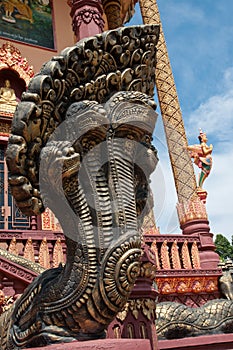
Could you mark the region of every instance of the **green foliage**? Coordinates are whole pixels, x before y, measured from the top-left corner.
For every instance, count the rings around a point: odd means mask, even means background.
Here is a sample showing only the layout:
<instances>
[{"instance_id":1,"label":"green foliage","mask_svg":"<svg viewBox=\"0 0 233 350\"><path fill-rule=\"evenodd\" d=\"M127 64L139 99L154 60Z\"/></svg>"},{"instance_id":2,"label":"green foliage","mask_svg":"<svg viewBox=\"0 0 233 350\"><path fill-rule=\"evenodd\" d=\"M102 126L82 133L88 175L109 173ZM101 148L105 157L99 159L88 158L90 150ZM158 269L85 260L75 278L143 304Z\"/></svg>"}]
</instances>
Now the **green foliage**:
<instances>
[{"instance_id":1,"label":"green foliage","mask_svg":"<svg viewBox=\"0 0 233 350\"><path fill-rule=\"evenodd\" d=\"M215 243L216 247L216 251L219 255L222 261L228 258L233 260L233 247L231 243L230 243L226 237L220 234L216 235Z\"/></svg>"}]
</instances>

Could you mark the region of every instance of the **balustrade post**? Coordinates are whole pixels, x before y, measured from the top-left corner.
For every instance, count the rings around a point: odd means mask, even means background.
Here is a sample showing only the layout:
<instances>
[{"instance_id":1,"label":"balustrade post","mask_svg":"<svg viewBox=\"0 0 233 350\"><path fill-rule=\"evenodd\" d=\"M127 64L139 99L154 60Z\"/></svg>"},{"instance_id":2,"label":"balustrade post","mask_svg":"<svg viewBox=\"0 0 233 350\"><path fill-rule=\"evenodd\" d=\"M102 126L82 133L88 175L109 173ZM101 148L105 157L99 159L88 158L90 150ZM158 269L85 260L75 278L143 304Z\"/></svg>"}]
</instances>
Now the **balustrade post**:
<instances>
[{"instance_id":1,"label":"balustrade post","mask_svg":"<svg viewBox=\"0 0 233 350\"><path fill-rule=\"evenodd\" d=\"M210 232L209 221L203 217L199 219L195 219L184 222L182 225L183 234L193 236L199 236L200 242L199 253L201 268L206 269L214 269L218 268L219 260L219 255L215 251L215 245L213 239L213 233Z\"/></svg>"},{"instance_id":2,"label":"balustrade post","mask_svg":"<svg viewBox=\"0 0 233 350\"><path fill-rule=\"evenodd\" d=\"M31 230L37 230L37 216L31 216Z\"/></svg>"}]
</instances>

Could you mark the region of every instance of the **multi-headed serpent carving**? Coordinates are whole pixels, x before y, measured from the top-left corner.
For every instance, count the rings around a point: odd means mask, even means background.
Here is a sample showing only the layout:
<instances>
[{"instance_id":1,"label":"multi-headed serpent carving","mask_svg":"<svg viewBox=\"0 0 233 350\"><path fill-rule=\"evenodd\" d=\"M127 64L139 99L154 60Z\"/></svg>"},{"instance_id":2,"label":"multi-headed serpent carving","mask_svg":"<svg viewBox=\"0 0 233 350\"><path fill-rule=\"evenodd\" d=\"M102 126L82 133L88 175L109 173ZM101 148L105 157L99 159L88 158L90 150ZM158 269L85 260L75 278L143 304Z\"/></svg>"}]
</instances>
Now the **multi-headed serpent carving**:
<instances>
[{"instance_id":1,"label":"multi-headed serpent carving","mask_svg":"<svg viewBox=\"0 0 233 350\"><path fill-rule=\"evenodd\" d=\"M12 308L1 316L1 350L42 346L53 342L91 339L104 337L106 327L125 304L140 270L141 244L140 221L144 214L148 195L148 180L157 163L156 152L150 142L156 119L155 104L151 97L154 87L155 46L158 36L158 26L145 26L116 30L85 40L66 50L59 56L46 63L39 74L33 78L17 109L13 122L7 153L11 190L20 209L29 215L42 213L46 205L54 211L62 226L66 237L67 251L67 265L43 273L33 282Z\"/></svg>"},{"instance_id":2,"label":"multi-headed serpent carving","mask_svg":"<svg viewBox=\"0 0 233 350\"><path fill-rule=\"evenodd\" d=\"M201 307L196 308L188 307L179 303L173 302L165 302L157 304L156 313L157 317L156 324L158 338L163 339L176 339L186 337L192 337L196 336L220 333L232 333L233 325L233 300L216 299L208 302Z\"/></svg>"}]
</instances>

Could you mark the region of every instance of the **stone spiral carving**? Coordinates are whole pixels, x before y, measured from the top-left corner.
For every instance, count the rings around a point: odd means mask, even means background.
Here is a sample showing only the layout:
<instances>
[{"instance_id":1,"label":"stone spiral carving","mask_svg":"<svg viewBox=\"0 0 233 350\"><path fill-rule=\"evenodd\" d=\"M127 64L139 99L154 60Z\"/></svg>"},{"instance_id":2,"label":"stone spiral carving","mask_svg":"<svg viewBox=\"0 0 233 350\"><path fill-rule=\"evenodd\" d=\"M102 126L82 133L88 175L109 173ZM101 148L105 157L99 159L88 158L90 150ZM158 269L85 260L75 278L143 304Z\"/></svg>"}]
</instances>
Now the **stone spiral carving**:
<instances>
[{"instance_id":1,"label":"stone spiral carving","mask_svg":"<svg viewBox=\"0 0 233 350\"><path fill-rule=\"evenodd\" d=\"M157 163L156 151L150 142L156 120L155 104L151 96L153 92L153 81L149 77L154 75L154 56L158 30L157 26L140 27L119 29L82 41L45 64L40 73L32 81L16 111L7 153L11 190L21 210L28 215L41 213L47 205L56 215L66 236L67 254L67 265L46 271L35 279L11 310L1 316L1 349L6 350L40 346L57 342L103 338L108 325L126 303L140 270L141 248L141 234L139 225L146 212L149 189L149 177ZM136 202L140 191L140 203Z\"/></svg>"}]
</instances>

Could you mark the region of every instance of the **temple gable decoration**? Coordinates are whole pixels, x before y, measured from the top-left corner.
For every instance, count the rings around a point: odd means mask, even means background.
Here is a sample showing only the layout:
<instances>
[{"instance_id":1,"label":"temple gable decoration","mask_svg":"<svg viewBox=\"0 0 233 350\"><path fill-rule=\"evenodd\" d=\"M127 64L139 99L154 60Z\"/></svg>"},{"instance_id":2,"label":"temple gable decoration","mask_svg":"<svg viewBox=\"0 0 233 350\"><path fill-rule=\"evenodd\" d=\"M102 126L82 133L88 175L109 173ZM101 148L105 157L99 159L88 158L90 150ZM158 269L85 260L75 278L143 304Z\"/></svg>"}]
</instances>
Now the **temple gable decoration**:
<instances>
[{"instance_id":1,"label":"temple gable decoration","mask_svg":"<svg viewBox=\"0 0 233 350\"><path fill-rule=\"evenodd\" d=\"M10 132L11 120L15 112L16 107L18 103L21 99L22 94L25 90L34 74L33 67L29 65L27 58L23 57L18 49L7 41L0 49L0 120L2 117L1 130L1 135L5 135L8 136Z\"/></svg>"},{"instance_id":2,"label":"temple gable decoration","mask_svg":"<svg viewBox=\"0 0 233 350\"><path fill-rule=\"evenodd\" d=\"M8 42L5 42L0 49L0 70L5 69L11 69L15 71L19 74L20 78L24 80L27 86L28 86L30 80L34 75L33 67L29 65L28 60L24 57L22 57L21 52L14 46Z\"/></svg>"}]
</instances>

